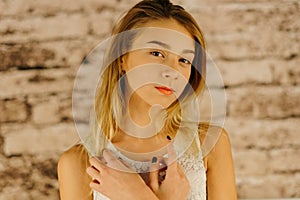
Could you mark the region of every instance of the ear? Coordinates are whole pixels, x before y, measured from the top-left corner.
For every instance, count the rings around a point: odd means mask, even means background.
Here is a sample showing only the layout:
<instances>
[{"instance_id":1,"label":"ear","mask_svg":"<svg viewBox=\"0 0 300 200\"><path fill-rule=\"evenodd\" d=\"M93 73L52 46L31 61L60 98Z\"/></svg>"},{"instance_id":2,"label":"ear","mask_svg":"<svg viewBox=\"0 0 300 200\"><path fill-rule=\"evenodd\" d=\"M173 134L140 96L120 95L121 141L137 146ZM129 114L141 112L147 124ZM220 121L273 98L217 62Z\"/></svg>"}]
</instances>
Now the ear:
<instances>
[{"instance_id":1,"label":"ear","mask_svg":"<svg viewBox=\"0 0 300 200\"><path fill-rule=\"evenodd\" d=\"M128 71L127 60L127 54L125 54L121 56L121 58L122 70Z\"/></svg>"}]
</instances>

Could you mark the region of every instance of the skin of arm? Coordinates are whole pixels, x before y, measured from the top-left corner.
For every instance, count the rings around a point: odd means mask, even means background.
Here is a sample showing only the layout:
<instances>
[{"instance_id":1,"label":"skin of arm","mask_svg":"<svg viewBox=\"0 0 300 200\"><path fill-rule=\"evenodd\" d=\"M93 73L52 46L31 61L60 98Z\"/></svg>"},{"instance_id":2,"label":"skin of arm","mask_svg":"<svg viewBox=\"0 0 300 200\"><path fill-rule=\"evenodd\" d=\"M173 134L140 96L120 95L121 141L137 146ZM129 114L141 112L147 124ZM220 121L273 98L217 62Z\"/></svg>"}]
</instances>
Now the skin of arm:
<instances>
[{"instance_id":1,"label":"skin of arm","mask_svg":"<svg viewBox=\"0 0 300 200\"><path fill-rule=\"evenodd\" d=\"M62 154L58 162L58 178L60 190L60 200L93 200L91 189L88 184L93 180L86 174L86 169L89 165L88 158L89 160L87 153L83 150L81 145L76 145L70 149Z\"/></svg>"},{"instance_id":2,"label":"skin of arm","mask_svg":"<svg viewBox=\"0 0 300 200\"><path fill-rule=\"evenodd\" d=\"M207 186L208 200L236 200L237 198L236 194L234 170L230 144L228 133L223 129L218 141L212 150L204 159L204 163L207 175ZM58 164L58 175L60 190L60 196L61 200L92 200L93 198L90 186L89 185L92 180L86 173L86 168L91 165L89 163L89 158L86 152L82 152L82 146L76 145L64 153L60 158ZM201 143L204 139L206 135L200 135Z\"/></svg>"},{"instance_id":3,"label":"skin of arm","mask_svg":"<svg viewBox=\"0 0 300 200\"><path fill-rule=\"evenodd\" d=\"M91 181L92 183L92 178L86 173L86 169L90 166L90 159L83 146L79 145L76 145L70 149L64 153L63 153L58 162L58 178L60 190L60 200L93 200L93 195L90 185ZM148 200L159 200L145 184L145 189L149 190L149 192L144 192L140 190L143 196L143 199ZM151 195L144 196L145 193L151 193ZM114 191L115 190L113 187L109 187ZM111 172L116 171L111 169L110 169ZM117 195L121 198L122 198L122 195ZM109 174L106 175L109 176Z\"/></svg>"},{"instance_id":4,"label":"skin of arm","mask_svg":"<svg viewBox=\"0 0 300 200\"><path fill-rule=\"evenodd\" d=\"M109 150L104 150L103 157L101 160L99 158L91 157L90 160L91 166L87 168L87 173L92 177L97 180L100 184L91 182L90 186L92 189L101 193L108 197L112 200L124 200L122 199L138 200L142 199L147 200L159 200L156 196L137 173L128 172L128 170L131 171L123 162L115 157L113 153ZM105 164L100 160L106 161L106 164ZM124 171L118 171L120 170L126 170Z\"/></svg>"},{"instance_id":5,"label":"skin of arm","mask_svg":"<svg viewBox=\"0 0 300 200\"><path fill-rule=\"evenodd\" d=\"M230 143L228 134L223 128L221 134L215 146L212 150L204 159L204 164L207 170L206 172L207 176L207 188L208 200L236 200L237 198L235 182L234 168L233 163ZM201 135L200 138L201 142L204 140L205 136Z\"/></svg>"}]
</instances>

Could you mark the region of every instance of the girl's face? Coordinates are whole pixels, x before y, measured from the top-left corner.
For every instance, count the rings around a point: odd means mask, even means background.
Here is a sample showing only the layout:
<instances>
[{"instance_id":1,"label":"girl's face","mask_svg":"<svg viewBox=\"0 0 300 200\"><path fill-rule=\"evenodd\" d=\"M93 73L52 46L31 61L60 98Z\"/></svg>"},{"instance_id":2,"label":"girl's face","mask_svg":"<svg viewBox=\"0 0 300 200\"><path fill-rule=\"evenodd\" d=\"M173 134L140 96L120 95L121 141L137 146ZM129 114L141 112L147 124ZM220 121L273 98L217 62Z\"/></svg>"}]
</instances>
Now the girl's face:
<instances>
[{"instance_id":1,"label":"girl's face","mask_svg":"<svg viewBox=\"0 0 300 200\"><path fill-rule=\"evenodd\" d=\"M176 21L172 19L149 22L143 25L141 30L133 41L131 51L123 58L123 68L126 72L126 76L130 87L133 92L131 97L136 97L142 100L151 106L159 104L165 109L169 106L180 96L188 82L191 72L191 64L194 58L195 50L195 45L194 40L190 33L181 25Z\"/></svg>"}]
</instances>

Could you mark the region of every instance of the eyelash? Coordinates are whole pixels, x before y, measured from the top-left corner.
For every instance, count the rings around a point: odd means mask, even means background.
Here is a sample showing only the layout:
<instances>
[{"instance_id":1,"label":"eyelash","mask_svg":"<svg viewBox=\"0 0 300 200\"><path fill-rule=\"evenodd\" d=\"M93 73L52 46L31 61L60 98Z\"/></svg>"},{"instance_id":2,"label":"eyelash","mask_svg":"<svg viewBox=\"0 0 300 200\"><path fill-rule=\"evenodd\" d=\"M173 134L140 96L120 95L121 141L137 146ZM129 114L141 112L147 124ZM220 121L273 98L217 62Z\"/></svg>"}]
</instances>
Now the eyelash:
<instances>
[{"instance_id":1,"label":"eyelash","mask_svg":"<svg viewBox=\"0 0 300 200\"><path fill-rule=\"evenodd\" d=\"M151 51L150 54L157 57L159 56L163 58L165 58L164 54L162 52L158 51ZM190 61L184 58L180 58L179 61L180 61L184 64L190 65L192 63ZM156 55L159 54L161 55Z\"/></svg>"},{"instance_id":2,"label":"eyelash","mask_svg":"<svg viewBox=\"0 0 300 200\"><path fill-rule=\"evenodd\" d=\"M179 59L182 61L183 61L184 64L186 64L190 65L192 63L190 61L184 58Z\"/></svg>"},{"instance_id":3,"label":"eyelash","mask_svg":"<svg viewBox=\"0 0 300 200\"><path fill-rule=\"evenodd\" d=\"M164 58L165 57L164 54L158 51L151 51L150 54L157 57L159 55L154 55L156 54L160 54L162 58L163 57Z\"/></svg>"}]
</instances>

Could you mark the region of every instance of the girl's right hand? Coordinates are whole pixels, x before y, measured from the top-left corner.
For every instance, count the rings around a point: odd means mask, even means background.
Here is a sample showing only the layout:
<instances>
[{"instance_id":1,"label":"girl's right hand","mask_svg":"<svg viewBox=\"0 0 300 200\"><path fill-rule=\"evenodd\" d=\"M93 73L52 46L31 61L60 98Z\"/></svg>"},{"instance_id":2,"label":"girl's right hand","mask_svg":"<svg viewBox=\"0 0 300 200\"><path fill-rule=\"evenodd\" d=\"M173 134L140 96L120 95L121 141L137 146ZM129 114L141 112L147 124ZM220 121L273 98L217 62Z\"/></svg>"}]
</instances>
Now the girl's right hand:
<instances>
[{"instance_id":1,"label":"girl's right hand","mask_svg":"<svg viewBox=\"0 0 300 200\"><path fill-rule=\"evenodd\" d=\"M176 153L172 145L169 145L168 150L168 161L173 163L167 165L166 173L165 178L160 184L159 175L159 162L152 163L150 173L149 180L150 178L150 187L157 197L161 200L180 200L187 199L190 189L190 185L188 180L184 173L184 172L181 166L177 161L176 157Z\"/></svg>"},{"instance_id":2,"label":"girl's right hand","mask_svg":"<svg viewBox=\"0 0 300 200\"><path fill-rule=\"evenodd\" d=\"M93 180L90 184L90 187L94 190L106 196L110 199L114 200L125 199L135 200L146 199L157 200L157 197L145 183L142 178L123 162L116 157L110 150L104 150L103 155L100 159L94 157L90 158L91 166L86 169L87 173L91 176Z\"/></svg>"}]
</instances>

